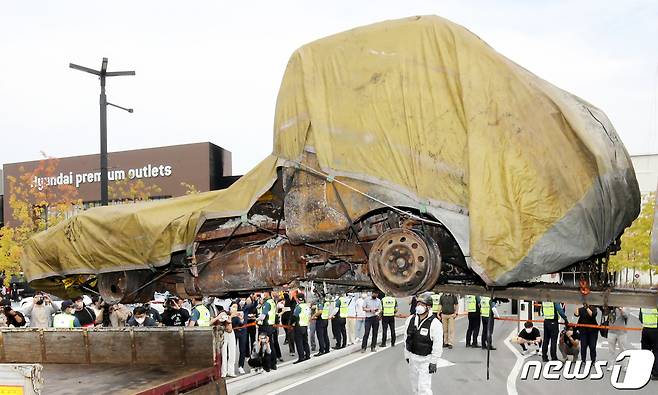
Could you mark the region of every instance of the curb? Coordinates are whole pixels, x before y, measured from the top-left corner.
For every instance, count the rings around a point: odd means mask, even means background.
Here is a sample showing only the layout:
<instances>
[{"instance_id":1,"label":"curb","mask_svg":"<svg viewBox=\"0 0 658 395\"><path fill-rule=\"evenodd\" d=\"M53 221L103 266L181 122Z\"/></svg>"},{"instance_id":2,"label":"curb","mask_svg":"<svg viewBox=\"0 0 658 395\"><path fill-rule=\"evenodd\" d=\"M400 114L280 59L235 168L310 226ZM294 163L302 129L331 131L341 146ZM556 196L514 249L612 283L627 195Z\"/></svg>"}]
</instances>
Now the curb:
<instances>
[{"instance_id":1,"label":"curb","mask_svg":"<svg viewBox=\"0 0 658 395\"><path fill-rule=\"evenodd\" d=\"M292 361L281 363L276 371L264 372L255 373L237 377L236 379L227 380L227 387L228 393L235 395L256 389L267 384L280 380L307 370L324 364L335 359L346 356L361 350L360 344L355 344L339 350L332 350L329 353L319 357L311 357L311 359L293 366Z\"/></svg>"}]
</instances>

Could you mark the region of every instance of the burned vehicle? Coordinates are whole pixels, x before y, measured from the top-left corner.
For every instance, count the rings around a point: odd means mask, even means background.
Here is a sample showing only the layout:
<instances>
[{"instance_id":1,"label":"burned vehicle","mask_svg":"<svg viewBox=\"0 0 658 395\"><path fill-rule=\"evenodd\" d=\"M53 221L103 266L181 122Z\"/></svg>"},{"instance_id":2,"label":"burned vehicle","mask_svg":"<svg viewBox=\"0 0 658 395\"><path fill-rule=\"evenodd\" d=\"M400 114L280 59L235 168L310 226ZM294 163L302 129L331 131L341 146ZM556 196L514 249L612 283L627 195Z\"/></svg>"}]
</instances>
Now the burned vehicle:
<instances>
[{"instance_id":1,"label":"burned vehicle","mask_svg":"<svg viewBox=\"0 0 658 395\"><path fill-rule=\"evenodd\" d=\"M227 189L160 201L89 209L33 237L24 248L23 269L34 287L53 291L79 286L96 287L106 300L127 302L145 298L155 287L186 294L221 295L274 287L305 280L355 287L375 287L396 295L409 295L447 283L501 288L576 265L598 274L606 273L606 257L619 248L619 237L639 213L640 194L630 158L611 123L601 110L545 81L502 56L467 29L437 16L423 16L383 22L355 29L312 42L294 52L286 68L277 101L272 154Z\"/></svg>"}]
</instances>

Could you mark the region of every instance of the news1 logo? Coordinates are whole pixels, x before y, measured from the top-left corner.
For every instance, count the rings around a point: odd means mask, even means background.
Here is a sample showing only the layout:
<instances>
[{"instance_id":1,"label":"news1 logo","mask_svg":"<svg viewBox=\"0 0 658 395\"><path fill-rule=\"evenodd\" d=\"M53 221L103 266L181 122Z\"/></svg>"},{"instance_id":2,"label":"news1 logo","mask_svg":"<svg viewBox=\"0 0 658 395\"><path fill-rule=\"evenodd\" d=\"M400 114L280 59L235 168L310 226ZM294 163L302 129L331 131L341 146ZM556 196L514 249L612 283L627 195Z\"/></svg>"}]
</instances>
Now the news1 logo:
<instances>
[{"instance_id":1,"label":"news1 logo","mask_svg":"<svg viewBox=\"0 0 658 395\"><path fill-rule=\"evenodd\" d=\"M585 362L579 361L573 362L551 361L544 364L538 361L527 361L524 365L521 374L521 380L527 380L530 372L530 368L535 368L531 378L538 381L541 377L546 380L558 380L562 378L569 380L582 380L588 378L592 380L601 380L604 376L604 370L607 366L607 361L598 361L593 364L590 360ZM649 350L627 350L620 353L617 357L611 373L610 381L612 386L617 389L639 389L643 387L649 382L654 361L654 354ZM628 361L623 379L620 379L622 363L626 358Z\"/></svg>"}]
</instances>

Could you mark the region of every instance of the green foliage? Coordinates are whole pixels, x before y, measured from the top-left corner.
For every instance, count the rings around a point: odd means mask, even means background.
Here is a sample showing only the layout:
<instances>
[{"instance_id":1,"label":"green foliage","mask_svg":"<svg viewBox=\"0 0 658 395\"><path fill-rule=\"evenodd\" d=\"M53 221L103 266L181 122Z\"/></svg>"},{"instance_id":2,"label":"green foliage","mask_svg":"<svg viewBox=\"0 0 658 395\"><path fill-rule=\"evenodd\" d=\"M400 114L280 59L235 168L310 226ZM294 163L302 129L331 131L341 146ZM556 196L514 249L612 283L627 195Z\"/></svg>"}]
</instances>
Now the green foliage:
<instances>
[{"instance_id":1,"label":"green foliage","mask_svg":"<svg viewBox=\"0 0 658 395\"><path fill-rule=\"evenodd\" d=\"M656 268L650 265L650 244L655 208L655 195L652 193L644 198L640 214L630 227L627 228L621 239L621 249L615 256L611 256L609 267L611 271L620 271L627 268L645 271Z\"/></svg>"}]
</instances>

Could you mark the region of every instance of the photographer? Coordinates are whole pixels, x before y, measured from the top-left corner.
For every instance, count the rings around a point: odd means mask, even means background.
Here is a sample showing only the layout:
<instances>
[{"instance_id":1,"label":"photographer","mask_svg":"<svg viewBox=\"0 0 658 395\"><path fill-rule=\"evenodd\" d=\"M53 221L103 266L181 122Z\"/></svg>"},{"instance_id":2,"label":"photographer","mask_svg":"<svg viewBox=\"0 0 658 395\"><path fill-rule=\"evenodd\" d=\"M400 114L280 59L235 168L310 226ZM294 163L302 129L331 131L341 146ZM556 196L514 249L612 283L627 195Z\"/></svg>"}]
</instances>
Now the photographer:
<instances>
[{"instance_id":1,"label":"photographer","mask_svg":"<svg viewBox=\"0 0 658 395\"><path fill-rule=\"evenodd\" d=\"M260 333L253 347L251 357L248 362L249 366L254 369L263 368L267 372L276 367L276 359L272 352L272 350L269 341L269 337L265 334Z\"/></svg>"},{"instance_id":2,"label":"photographer","mask_svg":"<svg viewBox=\"0 0 658 395\"><path fill-rule=\"evenodd\" d=\"M174 296L167 299L165 303L165 309L162 315L162 323L166 326L185 326L188 321L190 317L190 313L185 309L181 307L182 301L178 297Z\"/></svg>"},{"instance_id":3,"label":"photographer","mask_svg":"<svg viewBox=\"0 0 658 395\"><path fill-rule=\"evenodd\" d=\"M7 326L12 327L23 327L27 324L23 314L20 312L13 310L12 306L10 301L4 301L4 315L6 316L6 320Z\"/></svg>"},{"instance_id":4,"label":"photographer","mask_svg":"<svg viewBox=\"0 0 658 395\"><path fill-rule=\"evenodd\" d=\"M35 295L31 303L25 308L25 314L30 320L30 326L37 328L45 328L52 327L53 323L53 316L56 310L47 294L40 293Z\"/></svg>"}]
</instances>

